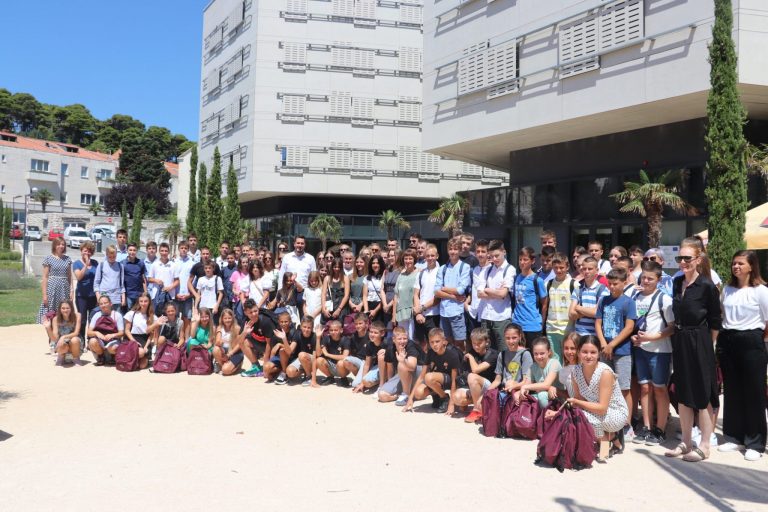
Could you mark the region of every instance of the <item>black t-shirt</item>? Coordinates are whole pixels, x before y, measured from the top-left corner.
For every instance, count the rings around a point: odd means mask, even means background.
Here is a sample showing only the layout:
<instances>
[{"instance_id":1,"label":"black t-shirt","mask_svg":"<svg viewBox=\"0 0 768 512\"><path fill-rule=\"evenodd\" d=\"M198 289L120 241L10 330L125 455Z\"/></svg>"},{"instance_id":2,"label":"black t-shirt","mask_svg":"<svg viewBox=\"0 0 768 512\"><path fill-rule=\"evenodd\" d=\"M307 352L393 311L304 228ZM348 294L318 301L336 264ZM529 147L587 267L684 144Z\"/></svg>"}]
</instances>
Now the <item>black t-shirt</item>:
<instances>
[{"instance_id":1,"label":"black t-shirt","mask_svg":"<svg viewBox=\"0 0 768 512\"><path fill-rule=\"evenodd\" d=\"M296 329L291 339L292 342L296 342L296 345L290 359L296 359L299 354L303 352L311 354L314 353L316 342L316 336L313 331L308 338L304 338L300 329Z\"/></svg>"},{"instance_id":2,"label":"black t-shirt","mask_svg":"<svg viewBox=\"0 0 768 512\"><path fill-rule=\"evenodd\" d=\"M384 349L386 353L389 349L390 351L391 343L386 340L382 340L381 344L377 345L371 341L366 345L364 357L371 357L371 364L370 368L372 369L378 367L378 354L379 350Z\"/></svg>"},{"instance_id":3,"label":"black t-shirt","mask_svg":"<svg viewBox=\"0 0 768 512\"><path fill-rule=\"evenodd\" d=\"M344 346L344 338L338 340L334 340L328 336L324 336L321 341L321 347L325 347L328 354L340 356L347 347ZM335 358L332 362L336 362Z\"/></svg>"},{"instance_id":4,"label":"black t-shirt","mask_svg":"<svg viewBox=\"0 0 768 512\"><path fill-rule=\"evenodd\" d=\"M350 336L343 338L346 343L345 348L349 349L349 355L355 357L362 359L364 359L366 355L366 347L371 342L367 333L363 336L359 336L357 331Z\"/></svg>"},{"instance_id":5,"label":"black t-shirt","mask_svg":"<svg viewBox=\"0 0 768 512\"><path fill-rule=\"evenodd\" d=\"M267 340L274 337L274 330L278 327L269 316L263 314L259 314L258 321L254 327L249 337L254 342L265 344Z\"/></svg>"},{"instance_id":6,"label":"black t-shirt","mask_svg":"<svg viewBox=\"0 0 768 512\"><path fill-rule=\"evenodd\" d=\"M469 268L473 268L479 265L479 262L475 255L471 253L470 253L466 256L460 256L460 260L466 263L471 267Z\"/></svg>"},{"instance_id":7,"label":"black t-shirt","mask_svg":"<svg viewBox=\"0 0 768 512\"><path fill-rule=\"evenodd\" d=\"M473 351L470 351L470 354L478 365L484 362L489 363L489 367L484 371L479 374L479 375L492 382L495 378L496 375L495 370L496 363L498 359L498 351L492 348L488 348L482 357ZM461 373L467 374L471 373L471 367L466 360L462 359L463 367L463 372Z\"/></svg>"},{"instance_id":8,"label":"black t-shirt","mask_svg":"<svg viewBox=\"0 0 768 512\"><path fill-rule=\"evenodd\" d=\"M445 352L442 354L438 354L430 349L426 356L425 363L427 366L429 372L439 372L450 375L453 369L459 370L461 366L461 356L459 350L452 346L447 346Z\"/></svg>"},{"instance_id":9,"label":"black t-shirt","mask_svg":"<svg viewBox=\"0 0 768 512\"><path fill-rule=\"evenodd\" d=\"M202 261L195 264L190 271L190 275L196 279L205 276L204 264ZM213 276L220 276L221 272L220 268L213 259L209 261L213 266Z\"/></svg>"},{"instance_id":10,"label":"black t-shirt","mask_svg":"<svg viewBox=\"0 0 768 512\"><path fill-rule=\"evenodd\" d=\"M293 327L290 327L289 331L286 336L288 341L288 345L294 339L295 334L298 330ZM274 346L283 342L283 340L275 335L273 330L270 337L272 346Z\"/></svg>"},{"instance_id":11,"label":"black t-shirt","mask_svg":"<svg viewBox=\"0 0 768 512\"><path fill-rule=\"evenodd\" d=\"M405 346L406 358L413 357L417 358L417 365L424 365L424 355L420 347L413 341L409 340ZM394 371L397 372L398 361L396 355L396 347L394 342L387 347L387 351L385 355L385 362L394 364Z\"/></svg>"}]
</instances>

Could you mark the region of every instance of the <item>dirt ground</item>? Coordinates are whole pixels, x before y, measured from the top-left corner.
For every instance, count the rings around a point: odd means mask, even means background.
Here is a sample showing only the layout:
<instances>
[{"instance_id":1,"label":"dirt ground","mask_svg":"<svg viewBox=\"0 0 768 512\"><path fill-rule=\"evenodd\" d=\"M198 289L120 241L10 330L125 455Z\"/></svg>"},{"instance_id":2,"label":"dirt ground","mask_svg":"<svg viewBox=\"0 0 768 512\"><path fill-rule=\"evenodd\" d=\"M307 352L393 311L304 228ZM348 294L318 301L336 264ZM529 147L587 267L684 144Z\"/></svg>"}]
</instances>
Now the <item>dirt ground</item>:
<instances>
[{"instance_id":1,"label":"dirt ground","mask_svg":"<svg viewBox=\"0 0 768 512\"><path fill-rule=\"evenodd\" d=\"M224 508L231 510L399 510L506 510L522 508L535 511L676 510L768 510L768 454L755 464L744 461L740 453L713 453L710 460L698 464L663 458L663 448L629 444L626 452L588 470L559 472L534 465L536 442L482 437L476 426L433 413L426 400L414 413L402 413L398 407L334 386L318 389L267 384L262 380L218 376L156 375L145 371L128 374L104 367L54 368L39 326L0 328L0 511L61 510L206 510Z\"/></svg>"}]
</instances>

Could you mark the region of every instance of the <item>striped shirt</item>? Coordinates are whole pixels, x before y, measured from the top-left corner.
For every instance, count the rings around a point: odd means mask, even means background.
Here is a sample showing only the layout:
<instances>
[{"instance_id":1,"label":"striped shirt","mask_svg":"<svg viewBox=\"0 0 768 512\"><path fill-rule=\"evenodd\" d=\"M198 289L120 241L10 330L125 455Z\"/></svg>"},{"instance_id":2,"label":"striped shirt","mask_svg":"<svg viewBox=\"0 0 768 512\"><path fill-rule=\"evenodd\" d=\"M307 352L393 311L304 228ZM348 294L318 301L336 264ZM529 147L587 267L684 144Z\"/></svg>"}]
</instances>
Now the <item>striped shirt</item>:
<instances>
[{"instance_id":1,"label":"striped shirt","mask_svg":"<svg viewBox=\"0 0 768 512\"><path fill-rule=\"evenodd\" d=\"M577 304L584 307L595 308L600 297L609 296L609 291L606 286L601 284L596 279L589 288L583 281L581 286L574 289L571 298L572 301L577 301ZM589 334L596 335L595 322L595 318L587 317L580 317L575 324L575 330L578 334L583 335Z\"/></svg>"}]
</instances>

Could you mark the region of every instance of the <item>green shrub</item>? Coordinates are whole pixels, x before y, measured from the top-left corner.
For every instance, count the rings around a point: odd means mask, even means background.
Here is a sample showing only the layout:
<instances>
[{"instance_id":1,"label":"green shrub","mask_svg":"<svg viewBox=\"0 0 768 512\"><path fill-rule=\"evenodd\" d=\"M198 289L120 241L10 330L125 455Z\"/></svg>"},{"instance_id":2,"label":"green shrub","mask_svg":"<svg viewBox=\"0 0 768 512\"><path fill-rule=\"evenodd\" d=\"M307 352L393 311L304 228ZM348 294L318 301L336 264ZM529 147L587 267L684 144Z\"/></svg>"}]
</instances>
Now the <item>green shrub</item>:
<instances>
[{"instance_id":1,"label":"green shrub","mask_svg":"<svg viewBox=\"0 0 768 512\"><path fill-rule=\"evenodd\" d=\"M21 253L13 251L2 251L4 252L0 252L0 260L13 261L21 261Z\"/></svg>"},{"instance_id":2,"label":"green shrub","mask_svg":"<svg viewBox=\"0 0 768 512\"><path fill-rule=\"evenodd\" d=\"M36 288L40 286L39 282L36 278L23 276L18 272L11 271L0 268L0 290L6 290L29 289Z\"/></svg>"}]
</instances>

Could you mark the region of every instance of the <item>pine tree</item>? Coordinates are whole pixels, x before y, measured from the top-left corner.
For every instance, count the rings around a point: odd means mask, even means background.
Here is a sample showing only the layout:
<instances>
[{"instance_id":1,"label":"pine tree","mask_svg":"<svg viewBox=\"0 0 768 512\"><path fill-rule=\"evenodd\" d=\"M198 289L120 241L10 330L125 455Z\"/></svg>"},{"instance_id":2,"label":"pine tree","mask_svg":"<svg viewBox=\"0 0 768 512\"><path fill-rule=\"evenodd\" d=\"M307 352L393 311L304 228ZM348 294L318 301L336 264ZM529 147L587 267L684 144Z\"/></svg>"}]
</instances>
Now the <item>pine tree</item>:
<instances>
[{"instance_id":1,"label":"pine tree","mask_svg":"<svg viewBox=\"0 0 768 512\"><path fill-rule=\"evenodd\" d=\"M0 250L6 250L6 245L9 241L10 231L4 230L5 224L6 208L3 207L3 202L0 198Z\"/></svg>"},{"instance_id":2,"label":"pine tree","mask_svg":"<svg viewBox=\"0 0 768 512\"><path fill-rule=\"evenodd\" d=\"M198 178L197 209L197 214L195 219L196 233L198 237L198 246L208 245L207 231L208 225L208 213L207 190L207 169L205 163L200 163Z\"/></svg>"},{"instance_id":3,"label":"pine tree","mask_svg":"<svg viewBox=\"0 0 768 512\"><path fill-rule=\"evenodd\" d=\"M223 240L229 241L232 244L238 244L242 242L241 214L238 198L238 179L237 174L232 163L230 163L227 178L227 193L226 202L224 208L223 231Z\"/></svg>"},{"instance_id":4,"label":"pine tree","mask_svg":"<svg viewBox=\"0 0 768 512\"><path fill-rule=\"evenodd\" d=\"M217 146L214 151L214 157L212 170L207 182L207 204L208 226L206 230L207 238L207 245L213 250L217 249L222 239L222 222L224 218L224 210L222 200L221 156Z\"/></svg>"},{"instance_id":5,"label":"pine tree","mask_svg":"<svg viewBox=\"0 0 768 512\"><path fill-rule=\"evenodd\" d=\"M188 209L186 219L186 224L188 232L194 232L197 228L196 224L197 210L197 188L196 179L198 160L197 146L193 146L190 158L190 175L189 190Z\"/></svg>"},{"instance_id":6,"label":"pine tree","mask_svg":"<svg viewBox=\"0 0 768 512\"><path fill-rule=\"evenodd\" d=\"M129 241L135 243L139 246L141 245L141 240L142 220L144 207L142 198L139 198L136 203L134 207L133 214L133 220L129 237Z\"/></svg>"},{"instance_id":7,"label":"pine tree","mask_svg":"<svg viewBox=\"0 0 768 512\"><path fill-rule=\"evenodd\" d=\"M708 126L705 139L709 157L706 168L707 176L707 187L705 192L708 200L709 216L709 239L708 252L714 269L721 275L729 275L730 261L734 252L744 248L745 215L748 205L745 154L746 142L742 133L746 115L738 94L737 56L732 38L733 16L731 0L715 0L715 20L712 32L713 38L709 46L710 76L711 87L707 103Z\"/></svg>"},{"instance_id":8,"label":"pine tree","mask_svg":"<svg viewBox=\"0 0 768 512\"><path fill-rule=\"evenodd\" d=\"M128 209L127 202L123 201L121 211L121 229L127 232L128 230Z\"/></svg>"}]
</instances>

